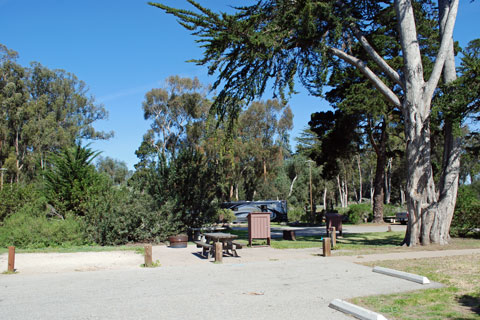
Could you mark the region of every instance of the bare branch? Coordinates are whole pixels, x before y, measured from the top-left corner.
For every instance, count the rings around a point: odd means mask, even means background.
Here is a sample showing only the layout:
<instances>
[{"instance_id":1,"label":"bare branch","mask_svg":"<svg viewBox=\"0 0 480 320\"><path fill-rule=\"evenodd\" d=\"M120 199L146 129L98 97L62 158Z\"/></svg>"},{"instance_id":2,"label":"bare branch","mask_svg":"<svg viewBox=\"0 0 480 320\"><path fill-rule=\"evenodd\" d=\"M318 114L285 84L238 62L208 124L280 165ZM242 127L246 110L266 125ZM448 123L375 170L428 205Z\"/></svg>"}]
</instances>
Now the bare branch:
<instances>
[{"instance_id":1,"label":"bare branch","mask_svg":"<svg viewBox=\"0 0 480 320\"><path fill-rule=\"evenodd\" d=\"M371 69L369 69L365 62L340 50L336 48L330 47L329 49L331 53L343 60L357 67L373 84L388 100L398 108L403 108L399 98L397 96Z\"/></svg>"},{"instance_id":2,"label":"bare branch","mask_svg":"<svg viewBox=\"0 0 480 320\"><path fill-rule=\"evenodd\" d=\"M451 4L450 9L448 13L448 17L443 31L442 39L439 51L437 55L434 67L432 73L428 82L426 86L425 97L425 102L430 103L435 89L441 76L444 64L448 55L451 44L456 17L457 14L459 1L457 0L453 0Z\"/></svg>"},{"instance_id":3,"label":"bare branch","mask_svg":"<svg viewBox=\"0 0 480 320\"><path fill-rule=\"evenodd\" d=\"M353 24L351 27L354 34L368 54L373 60L392 80L399 85L404 89L404 84L401 79L399 75L377 52L371 45L359 29Z\"/></svg>"}]
</instances>

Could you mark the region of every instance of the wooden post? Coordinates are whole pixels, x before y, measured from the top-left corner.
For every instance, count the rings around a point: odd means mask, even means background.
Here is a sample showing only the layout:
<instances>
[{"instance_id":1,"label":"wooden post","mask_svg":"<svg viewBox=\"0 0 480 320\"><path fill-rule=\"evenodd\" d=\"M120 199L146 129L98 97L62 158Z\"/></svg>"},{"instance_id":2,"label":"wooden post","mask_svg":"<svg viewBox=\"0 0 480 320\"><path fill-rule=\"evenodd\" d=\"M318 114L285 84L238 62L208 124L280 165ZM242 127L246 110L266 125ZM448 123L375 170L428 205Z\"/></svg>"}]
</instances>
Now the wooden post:
<instances>
[{"instance_id":1,"label":"wooden post","mask_svg":"<svg viewBox=\"0 0 480 320\"><path fill-rule=\"evenodd\" d=\"M150 244L148 244L144 246L145 252L145 267L151 267L152 265L152 245Z\"/></svg>"},{"instance_id":2,"label":"wooden post","mask_svg":"<svg viewBox=\"0 0 480 320\"><path fill-rule=\"evenodd\" d=\"M387 232L392 232L391 226L388 226L388 228Z\"/></svg>"},{"instance_id":3,"label":"wooden post","mask_svg":"<svg viewBox=\"0 0 480 320\"><path fill-rule=\"evenodd\" d=\"M327 238L323 238L323 256L326 257L331 256L331 251L330 238L326 237Z\"/></svg>"},{"instance_id":4,"label":"wooden post","mask_svg":"<svg viewBox=\"0 0 480 320\"><path fill-rule=\"evenodd\" d=\"M15 259L15 247L13 246L9 246L8 249L9 249L8 260L8 272L13 272L15 271L14 267Z\"/></svg>"},{"instance_id":5,"label":"wooden post","mask_svg":"<svg viewBox=\"0 0 480 320\"><path fill-rule=\"evenodd\" d=\"M223 254L223 244L220 242L215 242L215 262L221 263L222 262Z\"/></svg>"},{"instance_id":6,"label":"wooden post","mask_svg":"<svg viewBox=\"0 0 480 320\"><path fill-rule=\"evenodd\" d=\"M336 245L336 228L334 227L332 227L332 230L330 235L331 241L331 246L333 250Z\"/></svg>"}]
</instances>

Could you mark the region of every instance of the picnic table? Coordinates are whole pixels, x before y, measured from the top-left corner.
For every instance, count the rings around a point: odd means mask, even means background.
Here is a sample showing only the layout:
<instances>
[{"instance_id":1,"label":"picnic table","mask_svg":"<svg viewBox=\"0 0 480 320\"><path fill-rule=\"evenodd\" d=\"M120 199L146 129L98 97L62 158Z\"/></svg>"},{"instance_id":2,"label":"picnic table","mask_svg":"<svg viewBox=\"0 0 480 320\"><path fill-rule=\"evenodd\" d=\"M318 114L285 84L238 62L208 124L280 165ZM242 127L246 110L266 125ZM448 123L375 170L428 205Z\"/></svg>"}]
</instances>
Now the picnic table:
<instances>
[{"instance_id":1,"label":"picnic table","mask_svg":"<svg viewBox=\"0 0 480 320\"><path fill-rule=\"evenodd\" d=\"M233 234L227 233L215 232L217 233L208 233L202 234L206 241L195 241L198 247L203 247L203 253L206 257L208 255L209 258L215 256L215 243L221 243L223 252L232 256L238 257L237 249L242 249L242 244L232 241L239 236Z\"/></svg>"}]
</instances>

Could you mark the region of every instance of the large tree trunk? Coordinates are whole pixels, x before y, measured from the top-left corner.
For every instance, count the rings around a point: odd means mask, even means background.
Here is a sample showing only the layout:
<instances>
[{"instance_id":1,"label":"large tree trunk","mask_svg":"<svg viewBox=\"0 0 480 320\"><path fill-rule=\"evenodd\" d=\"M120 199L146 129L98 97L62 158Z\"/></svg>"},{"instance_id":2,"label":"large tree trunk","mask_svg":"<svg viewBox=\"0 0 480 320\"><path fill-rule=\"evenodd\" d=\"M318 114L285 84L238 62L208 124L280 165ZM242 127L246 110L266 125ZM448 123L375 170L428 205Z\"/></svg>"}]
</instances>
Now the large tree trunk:
<instances>
[{"instance_id":1,"label":"large tree trunk","mask_svg":"<svg viewBox=\"0 0 480 320\"><path fill-rule=\"evenodd\" d=\"M450 226L453 217L456 201L460 169L461 138L455 136L455 132L459 127L460 123L455 123L448 117L446 117L443 130L444 134L444 147L442 168L442 172L439 183L439 200L437 206L437 214L435 217L431 237L433 242L443 244L448 243ZM449 83L455 81L457 77L456 74L454 53L453 40L451 38L446 60L443 70L443 78L445 83ZM450 0L440 0L439 5L440 23L439 21L441 35L445 34L444 33L448 15L450 11Z\"/></svg>"},{"instance_id":2,"label":"large tree trunk","mask_svg":"<svg viewBox=\"0 0 480 320\"><path fill-rule=\"evenodd\" d=\"M374 183L373 206L373 223L379 223L383 222L383 218L384 188L385 167L386 161L386 142L387 138L386 129L386 119L384 119L382 124L381 131L381 135L380 140L378 145L375 141L370 133L370 138L371 142L374 147L376 154L377 159L376 163L376 167Z\"/></svg>"},{"instance_id":3,"label":"large tree trunk","mask_svg":"<svg viewBox=\"0 0 480 320\"><path fill-rule=\"evenodd\" d=\"M389 158L386 165L385 180L385 204L390 204L391 200L391 185L392 167L392 163L393 159L391 158Z\"/></svg>"},{"instance_id":4,"label":"large tree trunk","mask_svg":"<svg viewBox=\"0 0 480 320\"><path fill-rule=\"evenodd\" d=\"M401 36L401 43L404 60L405 82L405 94L402 106L405 119L405 128L407 143L406 153L408 170L407 175L407 204L409 215L409 221L404 243L410 246L414 246L420 243L424 245L439 241L434 235L447 227L448 222L445 218L446 212L441 212L436 195L431 162L430 125L430 105L432 96L437 84L452 42L449 38L452 34L459 0L447 1L446 8L451 9L450 16L444 23L444 35L450 36L443 36L436 62L428 82L423 81L423 68L413 12L412 3L407 0L395 0L395 7L399 23L399 28Z\"/></svg>"},{"instance_id":5,"label":"large tree trunk","mask_svg":"<svg viewBox=\"0 0 480 320\"><path fill-rule=\"evenodd\" d=\"M359 173L359 200L360 204L362 202L363 194L363 181L362 177L361 164L360 155L358 155L357 158L357 162Z\"/></svg>"}]
</instances>

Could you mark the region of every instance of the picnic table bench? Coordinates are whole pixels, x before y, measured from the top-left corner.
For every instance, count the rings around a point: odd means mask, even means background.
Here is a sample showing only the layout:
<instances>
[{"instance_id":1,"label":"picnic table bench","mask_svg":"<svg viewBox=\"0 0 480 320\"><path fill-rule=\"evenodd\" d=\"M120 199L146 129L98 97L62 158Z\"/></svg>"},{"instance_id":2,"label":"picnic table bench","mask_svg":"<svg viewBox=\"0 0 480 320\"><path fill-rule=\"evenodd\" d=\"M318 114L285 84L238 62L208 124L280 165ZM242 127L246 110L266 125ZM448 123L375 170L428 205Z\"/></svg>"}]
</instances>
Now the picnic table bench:
<instances>
[{"instance_id":1,"label":"picnic table bench","mask_svg":"<svg viewBox=\"0 0 480 320\"><path fill-rule=\"evenodd\" d=\"M233 241L237 236L232 234L226 233L205 233L203 236L201 241L194 241L198 248L202 248L202 253L205 257L210 258L215 256L215 243L221 243L223 252L238 258L237 250L242 248L242 244L238 242Z\"/></svg>"},{"instance_id":2,"label":"picnic table bench","mask_svg":"<svg viewBox=\"0 0 480 320\"><path fill-rule=\"evenodd\" d=\"M194 241L194 242L197 246L197 248L202 248L202 255L206 257L207 258L212 258L213 256L213 247L212 245L205 242L199 241Z\"/></svg>"}]
</instances>

